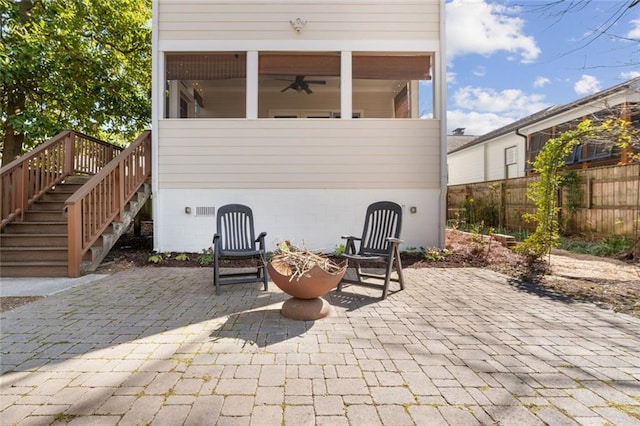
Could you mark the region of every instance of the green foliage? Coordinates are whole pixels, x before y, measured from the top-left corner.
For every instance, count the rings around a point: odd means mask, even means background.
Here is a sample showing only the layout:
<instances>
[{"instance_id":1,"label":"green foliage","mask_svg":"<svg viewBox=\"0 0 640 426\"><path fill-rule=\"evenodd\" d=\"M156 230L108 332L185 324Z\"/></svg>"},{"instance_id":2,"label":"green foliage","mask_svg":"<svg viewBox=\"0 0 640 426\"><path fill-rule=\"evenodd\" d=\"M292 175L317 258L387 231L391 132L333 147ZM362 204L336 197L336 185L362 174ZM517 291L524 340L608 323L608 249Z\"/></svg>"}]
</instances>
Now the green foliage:
<instances>
[{"instance_id":1,"label":"green foliage","mask_svg":"<svg viewBox=\"0 0 640 426\"><path fill-rule=\"evenodd\" d=\"M500 218L499 213L499 206L495 200L494 196L498 188L496 185L491 185L490 190L489 198L483 198L477 195L470 193L466 196L462 206L466 214L466 222L470 224L475 224L484 223L490 226L498 226Z\"/></svg>"},{"instance_id":2,"label":"green foliage","mask_svg":"<svg viewBox=\"0 0 640 426\"><path fill-rule=\"evenodd\" d=\"M213 248L209 247L211 248L205 249L204 248L202 254L197 257L196 260L197 263L204 266L212 264L214 259L213 258Z\"/></svg>"},{"instance_id":3,"label":"green foliage","mask_svg":"<svg viewBox=\"0 0 640 426\"><path fill-rule=\"evenodd\" d=\"M552 247L558 246L559 240L559 231L557 195L561 182L560 168L564 166L565 159L582 140L591 137L594 133L590 120L584 120L576 128L561 133L558 137L549 139L537 156L533 163L533 168L539 175L539 180L531 183L527 189L527 195L534 203L536 207L536 212L532 214L528 213L524 215L525 220L533 221L536 225L536 229L518 249L522 253L530 257L538 258L549 253Z\"/></svg>"},{"instance_id":4,"label":"green foliage","mask_svg":"<svg viewBox=\"0 0 640 426\"><path fill-rule=\"evenodd\" d=\"M151 50L151 0L24 0L20 1L0 0L0 92L0 114L3 123L0 133L4 151L19 154L23 148L30 148L67 128L72 128L115 143L129 142L143 129L150 126ZM3 163L11 159L3 157Z\"/></svg>"},{"instance_id":5,"label":"green foliage","mask_svg":"<svg viewBox=\"0 0 640 426\"><path fill-rule=\"evenodd\" d=\"M436 262L445 260L452 252L447 249L443 249L431 247L424 249L423 254L423 258L427 261Z\"/></svg>"},{"instance_id":6,"label":"green foliage","mask_svg":"<svg viewBox=\"0 0 640 426\"><path fill-rule=\"evenodd\" d=\"M183 262L184 261L188 261L190 260L188 256L184 253L179 253L181 254L177 254L175 257L176 260L179 261Z\"/></svg>"},{"instance_id":7,"label":"green foliage","mask_svg":"<svg viewBox=\"0 0 640 426\"><path fill-rule=\"evenodd\" d=\"M638 133L626 120L606 120L594 126L590 120L585 119L573 129L567 130L556 137L548 140L533 162L533 168L539 175L539 180L530 184L527 190L527 196L536 204L536 212L532 214L525 214L525 219L530 220L536 223L536 229L519 248L519 252L534 258L538 258L549 253L552 248L558 246L560 241L559 210L557 203L558 189L564 184L572 185L570 175L562 175L559 170L564 166L566 157L573 151L574 147L585 141L596 141L625 148L638 143Z\"/></svg>"},{"instance_id":8,"label":"green foliage","mask_svg":"<svg viewBox=\"0 0 640 426\"><path fill-rule=\"evenodd\" d=\"M562 207L570 212L574 212L582 206L583 193L581 189L582 175L574 170L562 173L559 177L559 184L564 190L567 196L567 203Z\"/></svg>"},{"instance_id":9,"label":"green foliage","mask_svg":"<svg viewBox=\"0 0 640 426\"><path fill-rule=\"evenodd\" d=\"M472 253L475 255L481 255L488 256L491 246L492 237L495 232L493 227L489 227L485 226L484 222L474 225L471 231L472 234L471 239L473 245L472 248ZM490 238L486 238L487 235Z\"/></svg>"},{"instance_id":10,"label":"green foliage","mask_svg":"<svg viewBox=\"0 0 640 426\"><path fill-rule=\"evenodd\" d=\"M336 245L334 250L333 255L337 257L343 255L346 249L346 248L345 244L338 244L340 245Z\"/></svg>"},{"instance_id":11,"label":"green foliage","mask_svg":"<svg viewBox=\"0 0 640 426\"><path fill-rule=\"evenodd\" d=\"M581 254L586 254L603 257L615 257L623 253L631 247L633 243L633 240L629 238L612 235L595 242L584 241L562 238L561 237L559 247L562 249Z\"/></svg>"},{"instance_id":12,"label":"green foliage","mask_svg":"<svg viewBox=\"0 0 640 426\"><path fill-rule=\"evenodd\" d=\"M158 254L151 255L148 259L148 262L151 263L158 264L162 263L164 259L162 254L158 253Z\"/></svg>"}]
</instances>

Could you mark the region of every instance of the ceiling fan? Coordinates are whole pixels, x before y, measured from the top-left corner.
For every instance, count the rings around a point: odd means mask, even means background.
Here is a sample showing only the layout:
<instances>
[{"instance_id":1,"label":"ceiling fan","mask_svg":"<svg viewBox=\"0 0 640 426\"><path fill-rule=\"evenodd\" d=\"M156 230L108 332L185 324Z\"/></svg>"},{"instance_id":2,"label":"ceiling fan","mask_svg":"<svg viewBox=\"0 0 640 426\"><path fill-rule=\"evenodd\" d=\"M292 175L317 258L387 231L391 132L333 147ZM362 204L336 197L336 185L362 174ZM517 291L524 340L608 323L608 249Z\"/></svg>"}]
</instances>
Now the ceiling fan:
<instances>
[{"instance_id":1,"label":"ceiling fan","mask_svg":"<svg viewBox=\"0 0 640 426\"><path fill-rule=\"evenodd\" d=\"M286 90L291 89L295 90L298 92L305 91L308 95L314 92L309 88L309 84L318 84L325 85L327 81L315 80L310 80L306 81L304 80L305 76L301 75L297 75L294 81L288 80L284 80L292 82L283 89L282 88L281 92L285 92Z\"/></svg>"}]
</instances>

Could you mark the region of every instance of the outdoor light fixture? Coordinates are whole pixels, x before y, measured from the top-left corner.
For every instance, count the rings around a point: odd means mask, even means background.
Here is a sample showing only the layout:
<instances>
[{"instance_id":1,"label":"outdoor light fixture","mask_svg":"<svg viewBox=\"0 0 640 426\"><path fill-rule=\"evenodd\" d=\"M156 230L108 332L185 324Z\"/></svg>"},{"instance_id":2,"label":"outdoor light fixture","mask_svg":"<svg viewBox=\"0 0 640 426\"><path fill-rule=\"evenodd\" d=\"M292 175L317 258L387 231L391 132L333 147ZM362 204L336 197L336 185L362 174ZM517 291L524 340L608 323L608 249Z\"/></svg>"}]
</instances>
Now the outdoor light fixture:
<instances>
[{"instance_id":1,"label":"outdoor light fixture","mask_svg":"<svg viewBox=\"0 0 640 426\"><path fill-rule=\"evenodd\" d=\"M306 25L307 21L299 17L294 20L291 20L290 23L294 30L298 33L300 33L304 27Z\"/></svg>"}]
</instances>

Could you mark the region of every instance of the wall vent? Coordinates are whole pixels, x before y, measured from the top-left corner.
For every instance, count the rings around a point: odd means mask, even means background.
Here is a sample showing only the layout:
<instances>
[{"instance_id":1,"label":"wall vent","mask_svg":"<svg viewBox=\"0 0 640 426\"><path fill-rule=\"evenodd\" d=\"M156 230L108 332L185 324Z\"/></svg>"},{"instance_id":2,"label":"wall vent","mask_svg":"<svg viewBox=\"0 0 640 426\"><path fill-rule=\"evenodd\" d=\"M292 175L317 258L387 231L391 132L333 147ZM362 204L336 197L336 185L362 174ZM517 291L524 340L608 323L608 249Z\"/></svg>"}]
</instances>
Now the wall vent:
<instances>
[{"instance_id":1,"label":"wall vent","mask_svg":"<svg viewBox=\"0 0 640 426\"><path fill-rule=\"evenodd\" d=\"M215 207L207 206L198 206L200 207L196 207L195 214L195 216L215 216Z\"/></svg>"}]
</instances>

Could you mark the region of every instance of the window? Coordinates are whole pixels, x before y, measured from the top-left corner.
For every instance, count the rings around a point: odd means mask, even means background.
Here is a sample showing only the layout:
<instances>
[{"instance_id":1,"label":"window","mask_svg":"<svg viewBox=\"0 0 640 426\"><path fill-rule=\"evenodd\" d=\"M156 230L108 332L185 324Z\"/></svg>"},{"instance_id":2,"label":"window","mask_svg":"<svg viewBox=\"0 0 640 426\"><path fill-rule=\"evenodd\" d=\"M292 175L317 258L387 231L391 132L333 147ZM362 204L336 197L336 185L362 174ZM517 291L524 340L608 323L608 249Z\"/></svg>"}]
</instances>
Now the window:
<instances>
[{"instance_id":1,"label":"window","mask_svg":"<svg viewBox=\"0 0 640 426\"><path fill-rule=\"evenodd\" d=\"M517 163L517 146L513 146L505 149L505 178L512 178L518 176Z\"/></svg>"},{"instance_id":2,"label":"window","mask_svg":"<svg viewBox=\"0 0 640 426\"><path fill-rule=\"evenodd\" d=\"M281 117L275 110L291 110L296 111L295 115L302 118L331 118L331 111L340 111L340 54L331 52L314 54L306 53L259 53L258 89L258 118ZM312 111L304 115L302 111ZM295 114L283 114L289 116Z\"/></svg>"},{"instance_id":3,"label":"window","mask_svg":"<svg viewBox=\"0 0 640 426\"><path fill-rule=\"evenodd\" d=\"M241 118L246 117L246 53L223 53L211 52L209 53L179 54L167 54L165 63L167 86L167 95L165 117L170 118Z\"/></svg>"},{"instance_id":4,"label":"window","mask_svg":"<svg viewBox=\"0 0 640 426\"><path fill-rule=\"evenodd\" d=\"M343 116L341 109L345 89L341 83L341 52L252 52L250 65L247 69L247 52L202 52L198 53L165 53L165 77L166 81L165 118L244 118L248 116L262 118L339 118ZM406 119L427 118L433 116L433 93L430 74L431 56L427 54L356 53L351 55L352 85L351 102L352 118L389 118ZM254 88L257 81L257 93L247 94L247 86ZM247 81L247 73L251 73L251 79Z\"/></svg>"},{"instance_id":5,"label":"window","mask_svg":"<svg viewBox=\"0 0 640 426\"><path fill-rule=\"evenodd\" d=\"M432 89L430 71L430 57L426 55L406 55L364 54L353 54L352 60L353 110L364 110L364 116L370 118L421 118L428 117L432 112Z\"/></svg>"},{"instance_id":6,"label":"window","mask_svg":"<svg viewBox=\"0 0 640 426\"><path fill-rule=\"evenodd\" d=\"M529 136L527 152L527 161L524 169L528 171L533 170L533 163L538 154L542 149L544 145L551 137L552 131L551 129L547 129L547 130L535 133Z\"/></svg>"}]
</instances>

